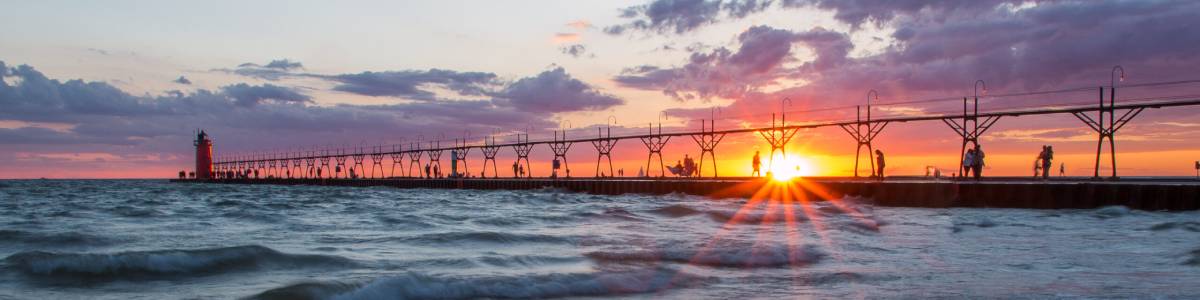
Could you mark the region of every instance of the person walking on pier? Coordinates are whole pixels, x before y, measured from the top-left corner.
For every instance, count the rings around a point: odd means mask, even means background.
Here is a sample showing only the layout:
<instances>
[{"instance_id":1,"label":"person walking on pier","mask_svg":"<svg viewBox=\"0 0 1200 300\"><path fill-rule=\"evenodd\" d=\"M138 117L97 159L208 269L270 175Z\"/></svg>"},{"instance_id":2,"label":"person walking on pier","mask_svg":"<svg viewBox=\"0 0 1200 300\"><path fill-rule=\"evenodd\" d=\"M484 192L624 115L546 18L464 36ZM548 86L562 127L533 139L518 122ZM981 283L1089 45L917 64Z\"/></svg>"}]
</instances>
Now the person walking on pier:
<instances>
[{"instance_id":1,"label":"person walking on pier","mask_svg":"<svg viewBox=\"0 0 1200 300\"><path fill-rule=\"evenodd\" d=\"M760 169L761 167L761 163L760 152L758 151L757 150L752 159L752 170L753 168L752 175L754 177L761 177L761 173Z\"/></svg>"},{"instance_id":2,"label":"person walking on pier","mask_svg":"<svg viewBox=\"0 0 1200 300\"><path fill-rule=\"evenodd\" d=\"M979 180L981 176L983 167L985 166L985 155L981 148L981 145L975 144L973 165L972 166L973 176L975 180Z\"/></svg>"},{"instance_id":3,"label":"person walking on pier","mask_svg":"<svg viewBox=\"0 0 1200 300\"><path fill-rule=\"evenodd\" d=\"M873 175L876 175L881 182L884 178L885 158L882 151L878 149L875 150L876 158L876 162L878 169L878 173Z\"/></svg>"},{"instance_id":4,"label":"person walking on pier","mask_svg":"<svg viewBox=\"0 0 1200 300\"><path fill-rule=\"evenodd\" d=\"M1065 175L1065 163L1060 163L1059 175L1060 177L1064 177Z\"/></svg>"}]
</instances>

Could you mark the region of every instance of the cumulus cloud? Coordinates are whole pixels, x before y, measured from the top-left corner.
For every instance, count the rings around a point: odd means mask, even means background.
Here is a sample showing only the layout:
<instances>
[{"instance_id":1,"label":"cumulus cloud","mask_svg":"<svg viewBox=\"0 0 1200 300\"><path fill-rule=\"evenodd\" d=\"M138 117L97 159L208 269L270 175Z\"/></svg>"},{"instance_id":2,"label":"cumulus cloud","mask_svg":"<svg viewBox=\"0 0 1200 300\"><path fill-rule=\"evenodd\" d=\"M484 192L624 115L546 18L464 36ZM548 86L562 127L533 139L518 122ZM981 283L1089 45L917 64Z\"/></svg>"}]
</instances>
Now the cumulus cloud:
<instances>
[{"instance_id":1,"label":"cumulus cloud","mask_svg":"<svg viewBox=\"0 0 1200 300\"><path fill-rule=\"evenodd\" d=\"M622 86L652 90L657 89L678 100L697 99L708 99L713 97L736 98L787 75L790 71L781 67L792 58L792 44L798 42L810 43L818 52L818 61L823 66L832 65L837 59L823 57L827 55L838 55L843 58L851 45L836 42L838 37L845 39L844 35L837 35L820 28L799 34L766 26L755 26L737 35L740 45L736 52L721 46L709 51L694 48L685 65L673 68L662 68L654 66L642 66L626 69L613 79Z\"/></svg>"},{"instance_id":2,"label":"cumulus cloud","mask_svg":"<svg viewBox=\"0 0 1200 300\"><path fill-rule=\"evenodd\" d=\"M172 81L172 82L180 84L189 85L193 83L190 80L183 76L181 76L177 79Z\"/></svg>"},{"instance_id":3,"label":"cumulus cloud","mask_svg":"<svg viewBox=\"0 0 1200 300\"><path fill-rule=\"evenodd\" d=\"M223 69L212 69L215 71L229 73L249 77L274 81L287 76L303 76L306 74L297 74L292 71L303 69L303 65L300 62L287 59L276 59L264 65L249 62L238 65L235 69L221 68Z\"/></svg>"},{"instance_id":4,"label":"cumulus cloud","mask_svg":"<svg viewBox=\"0 0 1200 300\"><path fill-rule=\"evenodd\" d=\"M519 110L538 113L551 113L607 109L613 106L624 104L623 99L598 91L587 84L572 77L562 67L558 67L533 77L522 78L508 86L502 91L496 94L498 104L510 106Z\"/></svg>"},{"instance_id":5,"label":"cumulus cloud","mask_svg":"<svg viewBox=\"0 0 1200 300\"><path fill-rule=\"evenodd\" d=\"M719 21L721 17L742 18L769 8L772 4L771 0L654 0L647 4L627 7L620 10L620 17L631 20L626 23L606 27L604 31L609 34L618 35L631 30L658 33L669 33L682 34Z\"/></svg>"},{"instance_id":6,"label":"cumulus cloud","mask_svg":"<svg viewBox=\"0 0 1200 300\"><path fill-rule=\"evenodd\" d=\"M461 72L438 69L428 70L409 70L401 71L365 72L354 74L345 74L320 77L341 83L333 88L338 91L370 96L384 96L401 97L419 100L435 100L437 95L425 86L432 84L440 85L463 95L474 96L482 95L498 83L496 74L481 72Z\"/></svg>"},{"instance_id":7,"label":"cumulus cloud","mask_svg":"<svg viewBox=\"0 0 1200 300\"><path fill-rule=\"evenodd\" d=\"M239 105L246 106L252 106L257 105L265 101L271 101L301 103L308 103L312 102L309 96L299 93L289 88L269 84L265 84L260 86L253 86L243 83L232 85L221 87L222 92L235 100Z\"/></svg>"},{"instance_id":8,"label":"cumulus cloud","mask_svg":"<svg viewBox=\"0 0 1200 300\"><path fill-rule=\"evenodd\" d=\"M865 23L870 23L880 26L898 16L922 13L933 15L939 15L973 13L995 9L1001 4L1019 4L1031 1L1025 0L987 0L965 1L907 1L865 0L843 1L835 0L782 0L781 7L799 7L810 6L835 12L834 18L858 28Z\"/></svg>"},{"instance_id":9,"label":"cumulus cloud","mask_svg":"<svg viewBox=\"0 0 1200 300\"><path fill-rule=\"evenodd\" d=\"M765 104L786 98L820 107L836 106L842 102L860 103L866 90L877 89L883 97L918 98L970 94L972 81L983 79L992 91L1022 91L1107 84L1109 68L1119 63L1129 70L1155 70L1151 73L1138 73L1144 81L1189 78L1200 61L1200 40L1187 38L1200 23L1200 2L1032 2L1018 5L1006 1L926 2L885 1L881 6L904 6L885 11L872 8L863 1L829 2L818 1L785 1L783 5L811 5L835 11L841 20L854 25L885 21L892 30L890 45L876 53L855 58L848 54L855 48L847 33L817 28L800 32L755 27L736 36L741 49L693 50L681 67L639 66L628 68L613 79L622 86L659 91L680 99L719 97L735 100L727 111L764 111ZM794 50L785 45L807 47L816 57L798 59ZM1005 105L1035 105L1034 99ZM782 81L801 83L790 87L776 85Z\"/></svg>"},{"instance_id":10,"label":"cumulus cloud","mask_svg":"<svg viewBox=\"0 0 1200 300\"><path fill-rule=\"evenodd\" d=\"M570 55L571 56L577 58L587 55L587 50L585 46L581 44L570 44L572 45L567 45L560 47L560 51L564 54Z\"/></svg>"},{"instance_id":11,"label":"cumulus cloud","mask_svg":"<svg viewBox=\"0 0 1200 300\"><path fill-rule=\"evenodd\" d=\"M395 140L403 135L411 140L418 135L429 137L442 133L463 131L482 132L532 125L536 128L553 127L553 113L607 108L622 103L621 99L605 94L570 76L561 67L518 80L496 91L488 91L478 100L419 101L381 105L315 105L310 97L287 88L270 84L259 85L232 84L213 91L202 89L191 92L176 92L163 96L137 96L126 93L106 83L77 80L60 81L48 78L30 66L8 67L0 61L0 71L12 80L0 86L0 120L16 125L0 129L0 149L17 146L24 151L117 153L122 155L136 153L187 152L192 128L204 128L216 136L226 153L238 150L284 148L306 145L356 143L363 141ZM57 124L53 129L37 124Z\"/></svg>"}]
</instances>

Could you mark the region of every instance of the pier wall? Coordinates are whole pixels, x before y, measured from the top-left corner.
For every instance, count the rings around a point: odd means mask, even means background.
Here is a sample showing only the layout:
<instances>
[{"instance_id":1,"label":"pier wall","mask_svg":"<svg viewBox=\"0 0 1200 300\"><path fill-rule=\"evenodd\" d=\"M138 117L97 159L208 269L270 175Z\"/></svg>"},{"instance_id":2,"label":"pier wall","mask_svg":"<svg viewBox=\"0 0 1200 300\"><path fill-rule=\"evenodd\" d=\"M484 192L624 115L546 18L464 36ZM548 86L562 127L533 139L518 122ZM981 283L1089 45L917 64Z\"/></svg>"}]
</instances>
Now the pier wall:
<instances>
[{"instance_id":1,"label":"pier wall","mask_svg":"<svg viewBox=\"0 0 1200 300\"><path fill-rule=\"evenodd\" d=\"M818 201L853 196L871 199L876 205L900 207L926 207L931 208L966 207L1052 209L1087 208L1120 205L1135 209L1180 211L1200 209L1200 184L1190 183L1071 181L1062 182L950 181L877 181L826 179L800 179L787 183L779 183L761 179L719 179L697 180L652 179L403 179L239 179L173 180L179 182L196 182L234 184L314 185L339 186L381 186L405 188L472 189L486 190L555 189L576 192L611 195L629 193L656 194L679 193L724 198L779 197L786 193L793 201Z\"/></svg>"}]
</instances>

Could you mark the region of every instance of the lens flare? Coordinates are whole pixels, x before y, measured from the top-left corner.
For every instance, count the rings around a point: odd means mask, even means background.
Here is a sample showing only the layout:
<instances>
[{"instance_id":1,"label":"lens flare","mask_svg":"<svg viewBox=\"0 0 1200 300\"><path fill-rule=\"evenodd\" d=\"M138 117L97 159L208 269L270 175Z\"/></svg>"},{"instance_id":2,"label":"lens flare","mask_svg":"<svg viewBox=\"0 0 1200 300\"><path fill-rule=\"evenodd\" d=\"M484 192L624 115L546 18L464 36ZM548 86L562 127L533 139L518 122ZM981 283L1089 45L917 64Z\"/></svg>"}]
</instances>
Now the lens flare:
<instances>
[{"instance_id":1,"label":"lens flare","mask_svg":"<svg viewBox=\"0 0 1200 300\"><path fill-rule=\"evenodd\" d=\"M774 161L771 172L772 179L776 181L789 181L796 177L811 176L816 174L815 166L810 159L800 156L778 154L774 156Z\"/></svg>"}]
</instances>

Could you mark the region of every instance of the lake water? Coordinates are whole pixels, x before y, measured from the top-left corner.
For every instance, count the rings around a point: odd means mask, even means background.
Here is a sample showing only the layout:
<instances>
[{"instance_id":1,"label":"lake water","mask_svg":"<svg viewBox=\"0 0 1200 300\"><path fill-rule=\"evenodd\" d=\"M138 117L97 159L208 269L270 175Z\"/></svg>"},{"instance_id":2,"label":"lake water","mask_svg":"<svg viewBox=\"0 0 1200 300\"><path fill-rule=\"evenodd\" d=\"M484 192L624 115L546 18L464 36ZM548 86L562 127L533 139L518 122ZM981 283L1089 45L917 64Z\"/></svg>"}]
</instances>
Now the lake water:
<instances>
[{"instance_id":1,"label":"lake water","mask_svg":"<svg viewBox=\"0 0 1200 300\"><path fill-rule=\"evenodd\" d=\"M641 195L601 196L552 190L498 191L247 185L176 184L154 180L33 180L0 182L0 299L431 299L508 298L745 298L1114 297L1200 297L1200 212L1145 212L1118 207L1084 210L875 208L868 200L849 198L834 202L776 201L761 199L718 199L681 195Z\"/></svg>"}]
</instances>

